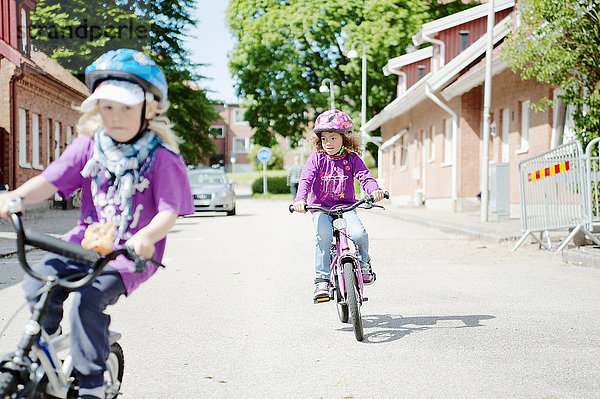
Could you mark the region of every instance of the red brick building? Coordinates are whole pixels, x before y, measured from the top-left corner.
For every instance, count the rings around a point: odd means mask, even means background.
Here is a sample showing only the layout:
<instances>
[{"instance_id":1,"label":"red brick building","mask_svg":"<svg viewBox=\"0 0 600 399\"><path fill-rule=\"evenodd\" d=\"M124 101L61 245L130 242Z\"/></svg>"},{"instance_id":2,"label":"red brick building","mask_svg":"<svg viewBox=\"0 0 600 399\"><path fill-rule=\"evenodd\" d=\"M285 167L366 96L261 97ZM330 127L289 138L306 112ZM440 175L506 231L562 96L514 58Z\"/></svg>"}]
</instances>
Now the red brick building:
<instances>
[{"instance_id":1,"label":"red brick building","mask_svg":"<svg viewBox=\"0 0 600 399\"><path fill-rule=\"evenodd\" d=\"M212 122L209 133L213 142L217 148L217 153L208 161L209 165L220 164L229 172L234 168L236 172L249 171L253 171L253 165L249 155L252 148L252 136L255 132L244 119L245 108L235 104L217 103L213 105L216 112L220 115L220 119Z\"/></svg>"},{"instance_id":2,"label":"red brick building","mask_svg":"<svg viewBox=\"0 0 600 399\"><path fill-rule=\"evenodd\" d=\"M380 150L380 174L384 187L391 192L393 202L400 204L423 204L428 208L461 211L480 209L479 201L483 136L483 110L488 3L426 24L412 39L416 46L430 42L431 46L390 60L383 70L384 74L398 76L398 97L362 127L366 133L381 127L382 143ZM494 46L492 69L491 132L489 158L491 168L508 166L509 178L499 182L503 190L509 190L511 216L519 217L518 165L520 161L560 144L568 128L563 104L556 98L558 91L553 87L531 80L525 81L511 71L500 57L503 40L509 32L509 23L519 24L514 0L496 0L495 5L495 26L492 33ZM530 106L544 97L555 98L555 107L546 112L534 112Z\"/></svg>"},{"instance_id":3,"label":"red brick building","mask_svg":"<svg viewBox=\"0 0 600 399\"><path fill-rule=\"evenodd\" d=\"M36 0L0 0L0 183L15 187L20 185L30 178L40 173L52 160L56 159L75 135L75 126L80 114L72 108L72 104L79 105L89 94L85 85L42 52L36 51L31 45L29 33L29 14L35 8Z\"/></svg>"}]
</instances>

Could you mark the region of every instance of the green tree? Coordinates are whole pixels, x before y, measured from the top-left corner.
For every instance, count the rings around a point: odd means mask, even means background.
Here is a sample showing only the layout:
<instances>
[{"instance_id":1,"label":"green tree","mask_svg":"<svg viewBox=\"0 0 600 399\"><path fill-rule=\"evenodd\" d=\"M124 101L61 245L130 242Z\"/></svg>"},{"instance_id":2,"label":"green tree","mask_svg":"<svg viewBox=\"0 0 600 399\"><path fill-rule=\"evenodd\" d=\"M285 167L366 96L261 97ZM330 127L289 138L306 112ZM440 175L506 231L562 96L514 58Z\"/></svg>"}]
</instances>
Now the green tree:
<instances>
[{"instance_id":1,"label":"green tree","mask_svg":"<svg viewBox=\"0 0 600 399\"><path fill-rule=\"evenodd\" d=\"M195 24L189 13L195 4L192 0L139 1L135 0L110 0L102 2L87 2L80 0L41 0L31 17L32 25L31 35L33 44L83 81L85 67L107 51L119 48L134 48L148 53L163 68L169 84L169 98L171 105L169 116L174 124L174 130L182 139L181 152L186 162L195 164L209 157L216 149L208 137L210 122L219 118L204 91L193 88L194 83L204 78L192 72L200 65L191 63L183 46L184 31Z\"/></svg>"},{"instance_id":2,"label":"green tree","mask_svg":"<svg viewBox=\"0 0 600 399\"><path fill-rule=\"evenodd\" d=\"M525 2L520 2L520 25L509 37L503 52L503 57L514 71L520 72L522 78L527 79L534 78L541 82L560 87L565 91L561 98L564 102L576 106L573 118L578 136L584 146L600 134L600 22L598 14L600 2L596 0L529 0ZM552 103L546 98L538 106L543 109Z\"/></svg>"},{"instance_id":3,"label":"green tree","mask_svg":"<svg viewBox=\"0 0 600 399\"><path fill-rule=\"evenodd\" d=\"M335 107L350 113L355 123L360 121L361 97L361 59L349 59L346 55L353 43L360 41L366 46L367 62L367 120L382 110L395 97L396 79L382 75L381 69L389 59L404 54L422 23L444 16L446 8L425 0L333 0L329 1L317 0L231 0L227 12L229 26L235 38L235 45L230 55L230 68L237 81L238 94L246 98L248 106L245 118L255 130L254 142L264 146L271 146L274 142L274 132L299 141L313 115L308 114L310 109L318 111L329 107L329 94L319 92L322 80L329 77L336 84ZM456 2L452 6L451 12L473 6ZM356 44L355 49L362 55L361 44Z\"/></svg>"}]
</instances>

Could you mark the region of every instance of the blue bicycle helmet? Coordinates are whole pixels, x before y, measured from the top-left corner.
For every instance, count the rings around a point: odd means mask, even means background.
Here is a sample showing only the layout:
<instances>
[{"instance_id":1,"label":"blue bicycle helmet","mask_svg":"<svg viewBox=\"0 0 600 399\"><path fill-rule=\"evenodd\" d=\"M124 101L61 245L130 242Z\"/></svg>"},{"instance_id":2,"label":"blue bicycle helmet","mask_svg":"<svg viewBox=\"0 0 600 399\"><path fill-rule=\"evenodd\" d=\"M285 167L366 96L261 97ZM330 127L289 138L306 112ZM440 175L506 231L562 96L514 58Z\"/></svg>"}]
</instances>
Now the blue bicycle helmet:
<instances>
[{"instance_id":1,"label":"blue bicycle helmet","mask_svg":"<svg viewBox=\"0 0 600 399\"><path fill-rule=\"evenodd\" d=\"M139 51L131 49L120 49L116 50L112 50L104 54L85 69L85 78L86 84L91 92L94 92L99 83L108 79L125 80L134 82L143 87L145 91L152 93L159 102L163 102L167 100L168 87L166 78L162 70L150 57Z\"/></svg>"}]
</instances>

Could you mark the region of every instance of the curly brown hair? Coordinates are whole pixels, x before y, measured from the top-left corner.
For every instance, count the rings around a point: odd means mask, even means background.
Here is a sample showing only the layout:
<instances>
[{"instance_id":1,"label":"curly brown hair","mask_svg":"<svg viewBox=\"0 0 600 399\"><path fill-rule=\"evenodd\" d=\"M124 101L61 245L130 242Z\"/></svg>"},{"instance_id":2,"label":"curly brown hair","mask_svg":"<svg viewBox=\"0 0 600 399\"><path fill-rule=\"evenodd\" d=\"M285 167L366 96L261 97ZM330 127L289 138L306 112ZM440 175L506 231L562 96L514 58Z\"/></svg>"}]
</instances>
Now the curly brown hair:
<instances>
[{"instance_id":1,"label":"curly brown hair","mask_svg":"<svg viewBox=\"0 0 600 399\"><path fill-rule=\"evenodd\" d=\"M363 141L361 133L356 131L352 131L354 132L339 133L342 137L343 141L343 145L346 151L350 153L355 153L360 156L362 156L363 150ZM326 154L326 152L323 148L321 144L321 133L314 133L307 141L312 147L316 151Z\"/></svg>"}]
</instances>

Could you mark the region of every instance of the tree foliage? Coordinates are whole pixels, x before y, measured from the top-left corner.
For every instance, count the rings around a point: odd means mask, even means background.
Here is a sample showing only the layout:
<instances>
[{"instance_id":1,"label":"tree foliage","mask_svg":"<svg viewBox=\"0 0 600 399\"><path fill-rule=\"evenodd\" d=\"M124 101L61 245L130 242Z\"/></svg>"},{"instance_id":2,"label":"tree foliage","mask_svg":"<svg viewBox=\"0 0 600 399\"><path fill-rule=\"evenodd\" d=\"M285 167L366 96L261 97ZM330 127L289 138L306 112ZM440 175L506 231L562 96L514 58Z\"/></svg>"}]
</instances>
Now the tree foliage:
<instances>
[{"instance_id":1,"label":"tree foliage","mask_svg":"<svg viewBox=\"0 0 600 399\"><path fill-rule=\"evenodd\" d=\"M585 146L593 138L600 136L600 22L598 13L600 0L529 0L521 3L520 24L514 33L510 35L503 53L504 57L514 71L519 71L524 79L534 78L541 82L561 87L565 91L561 98L565 103L574 105L576 109L573 118L578 136Z\"/></svg>"},{"instance_id":2,"label":"tree foliage","mask_svg":"<svg viewBox=\"0 0 600 399\"><path fill-rule=\"evenodd\" d=\"M362 42L365 46L367 62L367 121L382 110L395 97L397 78L383 76L382 69L389 59L402 55L423 23L446 15L446 11L454 12L472 6L456 2L451 10L440 6L435 1L415 0L303 0L231 0L227 12L228 22L236 43L230 55L230 67L237 82L238 94L248 101L246 118L255 130L254 142L268 147L274 143L274 132L298 141L314 116L308 113L311 109L317 112L329 107L329 94L318 91L324 78L331 78L335 85L335 107L350 113L354 121L359 126L361 105L361 57L352 60L346 55L354 42L357 52L362 55Z\"/></svg>"},{"instance_id":3,"label":"tree foliage","mask_svg":"<svg viewBox=\"0 0 600 399\"><path fill-rule=\"evenodd\" d=\"M188 163L197 163L211 154L215 149L208 137L210 122L219 118L203 90L195 90L192 83L204 78L192 72L198 65L191 63L183 46L184 31L195 23L189 14L195 3L191 0L153 0L149 1L129 0L109 0L100 2L77 0L40 0L31 16L31 35L33 44L84 82L84 69L103 53L117 48L134 48L148 53L164 69L169 85L169 98L171 105L169 116L174 125L174 130L182 138L181 153Z\"/></svg>"}]
</instances>

